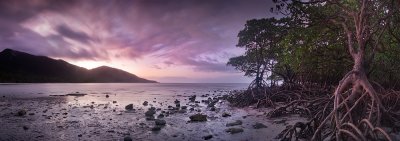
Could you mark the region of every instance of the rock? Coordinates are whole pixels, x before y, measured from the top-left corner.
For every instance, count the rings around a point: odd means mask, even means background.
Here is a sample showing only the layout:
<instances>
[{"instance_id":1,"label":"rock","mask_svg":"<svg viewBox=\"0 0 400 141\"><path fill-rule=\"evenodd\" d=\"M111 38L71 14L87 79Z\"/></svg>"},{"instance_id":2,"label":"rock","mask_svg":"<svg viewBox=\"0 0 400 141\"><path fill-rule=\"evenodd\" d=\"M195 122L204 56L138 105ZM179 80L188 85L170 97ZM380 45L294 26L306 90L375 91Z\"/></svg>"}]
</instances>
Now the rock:
<instances>
[{"instance_id":1,"label":"rock","mask_svg":"<svg viewBox=\"0 0 400 141\"><path fill-rule=\"evenodd\" d=\"M117 101L113 101L113 104L117 103Z\"/></svg>"},{"instance_id":2,"label":"rock","mask_svg":"<svg viewBox=\"0 0 400 141\"><path fill-rule=\"evenodd\" d=\"M65 96L74 96L79 97L87 95L87 94L77 92L75 93L66 94Z\"/></svg>"},{"instance_id":3,"label":"rock","mask_svg":"<svg viewBox=\"0 0 400 141\"><path fill-rule=\"evenodd\" d=\"M82 137L82 134L79 134L78 137Z\"/></svg>"},{"instance_id":4,"label":"rock","mask_svg":"<svg viewBox=\"0 0 400 141\"><path fill-rule=\"evenodd\" d=\"M211 107L210 110L211 111L216 111L216 108L215 107Z\"/></svg>"},{"instance_id":5,"label":"rock","mask_svg":"<svg viewBox=\"0 0 400 141\"><path fill-rule=\"evenodd\" d=\"M124 141L132 141L132 138L128 136L126 137L124 137Z\"/></svg>"},{"instance_id":6,"label":"rock","mask_svg":"<svg viewBox=\"0 0 400 141\"><path fill-rule=\"evenodd\" d=\"M236 128L232 127L234 128L229 128L225 130L227 132L233 134L239 133L245 131L241 128Z\"/></svg>"},{"instance_id":7,"label":"rock","mask_svg":"<svg viewBox=\"0 0 400 141\"><path fill-rule=\"evenodd\" d=\"M239 125L242 125L242 121L240 120L236 120L235 122L227 123L226 126L227 127Z\"/></svg>"},{"instance_id":8,"label":"rock","mask_svg":"<svg viewBox=\"0 0 400 141\"><path fill-rule=\"evenodd\" d=\"M106 95L106 98L109 98L109 95Z\"/></svg>"},{"instance_id":9,"label":"rock","mask_svg":"<svg viewBox=\"0 0 400 141\"><path fill-rule=\"evenodd\" d=\"M164 120L156 119L155 122L156 125L162 126L166 125L166 121Z\"/></svg>"},{"instance_id":10,"label":"rock","mask_svg":"<svg viewBox=\"0 0 400 141\"><path fill-rule=\"evenodd\" d=\"M193 95L189 97L190 102L194 102L196 98L196 95Z\"/></svg>"},{"instance_id":11,"label":"rock","mask_svg":"<svg viewBox=\"0 0 400 141\"><path fill-rule=\"evenodd\" d=\"M157 118L164 118L165 116L165 115L161 113L161 114L158 115Z\"/></svg>"},{"instance_id":12,"label":"rock","mask_svg":"<svg viewBox=\"0 0 400 141\"><path fill-rule=\"evenodd\" d=\"M17 114L16 112L16 116L22 116L26 115L27 111L26 113L26 110L22 109L20 110L18 110Z\"/></svg>"},{"instance_id":13,"label":"rock","mask_svg":"<svg viewBox=\"0 0 400 141\"><path fill-rule=\"evenodd\" d=\"M208 100L209 102L207 106L208 107L214 107L215 105L218 101L219 100L213 100L215 101L211 100Z\"/></svg>"},{"instance_id":14,"label":"rock","mask_svg":"<svg viewBox=\"0 0 400 141\"><path fill-rule=\"evenodd\" d=\"M189 117L191 120L192 121L198 122L196 121L200 122L207 121L207 115L200 114L197 114L193 115Z\"/></svg>"},{"instance_id":15,"label":"rock","mask_svg":"<svg viewBox=\"0 0 400 141\"><path fill-rule=\"evenodd\" d=\"M154 116L146 116L146 118L145 119L149 121L155 120Z\"/></svg>"},{"instance_id":16,"label":"rock","mask_svg":"<svg viewBox=\"0 0 400 141\"><path fill-rule=\"evenodd\" d=\"M161 126L155 126L150 130L153 131L160 131L161 130Z\"/></svg>"},{"instance_id":17,"label":"rock","mask_svg":"<svg viewBox=\"0 0 400 141\"><path fill-rule=\"evenodd\" d=\"M148 101L144 101L143 104L143 106L147 106L148 105Z\"/></svg>"},{"instance_id":18,"label":"rock","mask_svg":"<svg viewBox=\"0 0 400 141\"><path fill-rule=\"evenodd\" d=\"M35 115L35 113L29 113L29 115Z\"/></svg>"},{"instance_id":19,"label":"rock","mask_svg":"<svg viewBox=\"0 0 400 141\"><path fill-rule=\"evenodd\" d=\"M255 129L267 128L267 126L261 123L258 123L258 122L254 124L253 127Z\"/></svg>"},{"instance_id":20,"label":"rock","mask_svg":"<svg viewBox=\"0 0 400 141\"><path fill-rule=\"evenodd\" d=\"M177 112L179 113L186 113L186 110L184 109L182 109Z\"/></svg>"},{"instance_id":21,"label":"rock","mask_svg":"<svg viewBox=\"0 0 400 141\"><path fill-rule=\"evenodd\" d=\"M148 117L152 116L157 113L155 112L157 111L150 109L149 109L149 110L145 112L145 116Z\"/></svg>"},{"instance_id":22,"label":"rock","mask_svg":"<svg viewBox=\"0 0 400 141\"><path fill-rule=\"evenodd\" d=\"M30 128L26 126L23 126L24 131L25 130L28 130Z\"/></svg>"},{"instance_id":23,"label":"rock","mask_svg":"<svg viewBox=\"0 0 400 141\"><path fill-rule=\"evenodd\" d=\"M288 119L284 119L280 120L277 120L273 121L273 123L278 124L285 124L287 120Z\"/></svg>"},{"instance_id":24,"label":"rock","mask_svg":"<svg viewBox=\"0 0 400 141\"><path fill-rule=\"evenodd\" d=\"M179 102L177 105L176 103L176 107L179 108L180 106Z\"/></svg>"},{"instance_id":25,"label":"rock","mask_svg":"<svg viewBox=\"0 0 400 141\"><path fill-rule=\"evenodd\" d=\"M129 105L125 106L125 109L128 110L133 110L133 104L127 104Z\"/></svg>"},{"instance_id":26,"label":"rock","mask_svg":"<svg viewBox=\"0 0 400 141\"><path fill-rule=\"evenodd\" d=\"M205 140L208 140L212 138L214 136L210 135L205 136L201 137Z\"/></svg>"},{"instance_id":27,"label":"rock","mask_svg":"<svg viewBox=\"0 0 400 141\"><path fill-rule=\"evenodd\" d=\"M222 115L222 117L229 117L232 116L228 113L224 112Z\"/></svg>"},{"instance_id":28,"label":"rock","mask_svg":"<svg viewBox=\"0 0 400 141\"><path fill-rule=\"evenodd\" d=\"M182 106L181 109L187 109L187 106Z\"/></svg>"},{"instance_id":29,"label":"rock","mask_svg":"<svg viewBox=\"0 0 400 141\"><path fill-rule=\"evenodd\" d=\"M176 104L180 104L180 101L176 99L174 102Z\"/></svg>"}]
</instances>

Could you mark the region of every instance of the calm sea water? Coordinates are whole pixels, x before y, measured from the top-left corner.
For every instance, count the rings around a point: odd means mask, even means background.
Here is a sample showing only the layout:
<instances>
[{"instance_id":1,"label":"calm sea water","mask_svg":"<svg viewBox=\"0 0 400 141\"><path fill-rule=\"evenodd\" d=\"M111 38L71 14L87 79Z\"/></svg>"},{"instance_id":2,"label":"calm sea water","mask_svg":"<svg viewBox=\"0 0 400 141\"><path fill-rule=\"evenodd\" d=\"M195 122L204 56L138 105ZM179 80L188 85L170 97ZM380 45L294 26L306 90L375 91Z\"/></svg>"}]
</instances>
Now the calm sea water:
<instances>
[{"instance_id":1,"label":"calm sea water","mask_svg":"<svg viewBox=\"0 0 400 141\"><path fill-rule=\"evenodd\" d=\"M70 93L77 93L75 92L90 94L108 94L131 95L170 95L179 95L196 93L197 94L204 94L216 91L222 91L237 90L246 88L248 84L242 83L50 83L42 83L40 84L0 84L0 95L27 96L39 96L58 95L62 95Z\"/></svg>"},{"instance_id":2,"label":"calm sea water","mask_svg":"<svg viewBox=\"0 0 400 141\"><path fill-rule=\"evenodd\" d=\"M216 95L223 95L228 93L233 90L239 90L247 88L248 84L238 83L54 83L50 84L0 84L0 97L13 98L24 98L47 97L51 95L63 95L73 93L83 93L88 95L81 97L70 96L64 97L68 103L77 103L84 105L95 103L112 103L113 101L117 101L119 105L133 104L138 107L141 106L144 101L148 101L155 106L160 106L165 107L159 102L169 103L173 103L174 100L178 99L183 100L187 100L187 96L196 95L200 98L202 98L199 96L208 94L210 97ZM109 98L105 97L109 94Z\"/></svg>"}]
</instances>

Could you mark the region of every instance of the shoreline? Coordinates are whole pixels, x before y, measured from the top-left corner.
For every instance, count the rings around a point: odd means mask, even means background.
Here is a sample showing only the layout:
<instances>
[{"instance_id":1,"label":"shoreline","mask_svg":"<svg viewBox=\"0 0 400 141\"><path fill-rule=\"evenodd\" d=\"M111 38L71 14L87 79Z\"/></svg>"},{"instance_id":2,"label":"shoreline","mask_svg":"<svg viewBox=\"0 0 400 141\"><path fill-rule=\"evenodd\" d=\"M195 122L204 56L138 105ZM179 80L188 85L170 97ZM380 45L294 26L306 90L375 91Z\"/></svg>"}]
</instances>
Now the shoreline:
<instances>
[{"instance_id":1,"label":"shoreline","mask_svg":"<svg viewBox=\"0 0 400 141\"><path fill-rule=\"evenodd\" d=\"M4 127L0 129L0 140L24 140L28 139L41 140L122 140L126 137L130 137L134 140L204 140L205 137L212 137L208 140L263 140L268 139L273 140L286 126L294 123L301 118L293 116L285 118L273 119L267 119L265 115L269 109L236 108L230 107L226 100L219 100L215 105L215 111L211 111L204 101L210 99L223 96L222 92L214 92L213 94L198 96L194 102L189 101L189 95L178 95L174 96L169 99L162 99L156 98L160 95L148 95L148 99L155 99L152 101L148 101L148 106L143 106L141 102L132 102L134 110L125 110L125 105L113 99L117 94L109 94L109 98L106 98L105 94L90 94L83 96L72 96L56 97L48 96L33 98L14 98L10 97L0 98L0 106L1 110L0 121ZM160 119L166 121L166 125L161 127L159 131L152 131L155 126L155 121L151 119L146 119L145 112L151 107L156 107L155 119ZM190 122L190 116L198 113L207 115L207 122ZM233 134L226 132L230 128L241 129L244 131ZM171 109L175 100L180 101L180 109ZM266 126L266 128L254 129L255 123L260 123ZM21 108L25 110L27 114L20 116L15 116ZM227 124L235 122L241 120L242 124L227 127ZM162 113L168 113L168 115L162 118L158 117ZM230 116L222 117L224 113L230 114ZM187 110L182 110L182 106L187 106Z\"/></svg>"}]
</instances>

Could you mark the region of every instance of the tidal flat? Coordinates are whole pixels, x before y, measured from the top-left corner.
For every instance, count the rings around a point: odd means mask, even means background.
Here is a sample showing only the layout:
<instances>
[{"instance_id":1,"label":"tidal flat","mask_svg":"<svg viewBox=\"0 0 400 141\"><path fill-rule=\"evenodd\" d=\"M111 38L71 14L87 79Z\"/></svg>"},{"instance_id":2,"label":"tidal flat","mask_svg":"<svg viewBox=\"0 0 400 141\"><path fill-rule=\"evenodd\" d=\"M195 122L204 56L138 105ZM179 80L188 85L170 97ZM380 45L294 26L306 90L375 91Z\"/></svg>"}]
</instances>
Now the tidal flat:
<instances>
[{"instance_id":1,"label":"tidal flat","mask_svg":"<svg viewBox=\"0 0 400 141\"><path fill-rule=\"evenodd\" d=\"M273 119L267 118L266 114L270 109L248 107L242 108L231 107L224 98L230 93L233 86L218 86L214 84L208 87L188 87L175 91L176 87L163 87L167 84L146 84L147 93L140 84L137 88L128 89L128 83L122 90L116 83L115 90L103 91L111 86L104 84L92 85L84 87L72 84L67 84L72 90L55 88L66 87L60 83L56 85L45 85L46 90L41 89L27 96L16 95L10 93L0 95L0 140L127 140L169 140L173 141L188 140L224 140L228 141L235 140L248 140L255 141L278 140L274 138L287 126L306 119L295 116ZM45 87L41 85L31 85L26 87ZM204 117L194 117L200 114ZM160 85L155 87L147 85ZM241 85L234 88L241 88ZM25 87L20 85L15 87Z\"/></svg>"}]
</instances>

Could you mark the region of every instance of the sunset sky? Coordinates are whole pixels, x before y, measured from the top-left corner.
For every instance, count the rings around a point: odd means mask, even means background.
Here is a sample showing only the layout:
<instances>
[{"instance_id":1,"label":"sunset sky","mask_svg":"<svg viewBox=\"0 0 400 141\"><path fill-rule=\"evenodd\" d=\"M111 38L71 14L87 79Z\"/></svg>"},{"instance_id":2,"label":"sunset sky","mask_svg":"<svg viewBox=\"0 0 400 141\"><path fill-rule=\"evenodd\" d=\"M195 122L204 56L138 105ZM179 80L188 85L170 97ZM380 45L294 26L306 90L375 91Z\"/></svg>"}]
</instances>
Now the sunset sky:
<instances>
[{"instance_id":1,"label":"sunset sky","mask_svg":"<svg viewBox=\"0 0 400 141\"><path fill-rule=\"evenodd\" d=\"M58 0L0 0L0 49L9 48L38 55L43 55L58 59L62 59L71 63L88 69L104 65L119 68L145 78L163 82L251 82L249 78L227 66L226 63L230 57L240 55L244 51L234 46L237 44L237 34L244 26L246 20L274 16L269 11L272 1L268 0L94 0L90 1L86 0L79 1L67 0L62 1Z\"/></svg>"}]
</instances>

